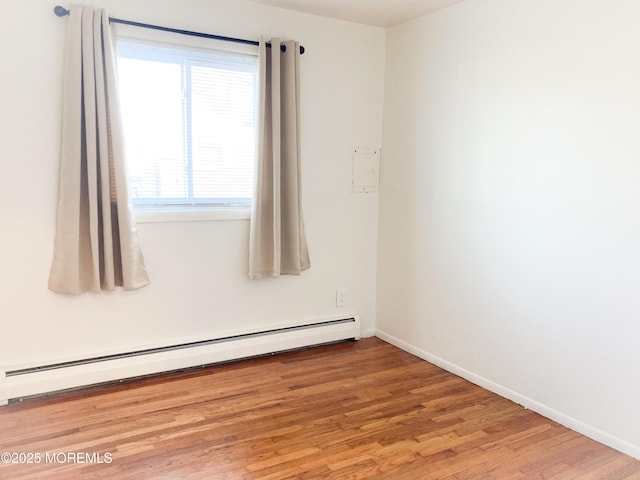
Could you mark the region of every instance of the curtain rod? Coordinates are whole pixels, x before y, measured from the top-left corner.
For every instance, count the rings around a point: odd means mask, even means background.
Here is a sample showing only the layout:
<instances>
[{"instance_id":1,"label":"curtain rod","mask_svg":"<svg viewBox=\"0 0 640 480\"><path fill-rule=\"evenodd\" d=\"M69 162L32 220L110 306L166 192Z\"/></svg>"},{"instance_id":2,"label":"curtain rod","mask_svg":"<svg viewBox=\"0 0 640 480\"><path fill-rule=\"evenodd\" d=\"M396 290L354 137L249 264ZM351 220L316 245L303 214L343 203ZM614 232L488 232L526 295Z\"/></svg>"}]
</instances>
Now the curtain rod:
<instances>
[{"instance_id":1,"label":"curtain rod","mask_svg":"<svg viewBox=\"0 0 640 480\"><path fill-rule=\"evenodd\" d=\"M260 42L251 40L229 37L212 34L191 31L149 24L109 17L110 23L115 23L163 31L185 35L218 40L253 45L258 46ZM59 17L67 16L71 11L61 6L56 6L54 9L54 13ZM281 44L280 48L282 52L286 52L286 46ZM305 50L304 46L300 46L300 54L304 54ZM271 43L267 41L266 46L271 49Z\"/></svg>"}]
</instances>

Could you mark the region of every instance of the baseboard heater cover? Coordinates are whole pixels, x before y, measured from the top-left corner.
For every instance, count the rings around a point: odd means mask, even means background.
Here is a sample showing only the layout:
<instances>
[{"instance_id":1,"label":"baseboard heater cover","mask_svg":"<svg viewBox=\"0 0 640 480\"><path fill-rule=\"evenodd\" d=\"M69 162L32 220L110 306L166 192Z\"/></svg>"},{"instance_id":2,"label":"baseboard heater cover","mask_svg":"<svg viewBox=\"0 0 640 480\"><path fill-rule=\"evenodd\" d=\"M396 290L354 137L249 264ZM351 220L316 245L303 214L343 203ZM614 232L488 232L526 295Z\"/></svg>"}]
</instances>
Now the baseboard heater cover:
<instances>
[{"instance_id":1,"label":"baseboard heater cover","mask_svg":"<svg viewBox=\"0 0 640 480\"><path fill-rule=\"evenodd\" d=\"M16 368L0 367L0 405L5 405L12 399L146 375L224 362L350 339L357 340L360 336L360 318L356 315L351 317L326 320L305 324L211 339L152 348L148 348L110 355L104 355L75 360Z\"/></svg>"}]
</instances>

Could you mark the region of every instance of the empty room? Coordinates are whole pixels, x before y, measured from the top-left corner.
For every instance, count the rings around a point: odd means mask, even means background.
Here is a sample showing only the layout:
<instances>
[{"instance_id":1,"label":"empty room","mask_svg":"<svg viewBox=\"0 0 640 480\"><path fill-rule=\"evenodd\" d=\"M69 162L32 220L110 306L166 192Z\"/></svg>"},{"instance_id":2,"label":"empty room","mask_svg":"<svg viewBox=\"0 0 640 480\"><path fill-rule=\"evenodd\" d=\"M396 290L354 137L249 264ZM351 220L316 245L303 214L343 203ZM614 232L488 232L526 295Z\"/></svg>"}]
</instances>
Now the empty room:
<instances>
[{"instance_id":1,"label":"empty room","mask_svg":"<svg viewBox=\"0 0 640 480\"><path fill-rule=\"evenodd\" d=\"M634 0L84 0L79 4L2 0L5 21L0 33L0 210L4 225L0 245L0 478L247 479L640 479L640 122L640 1Z\"/></svg>"}]
</instances>

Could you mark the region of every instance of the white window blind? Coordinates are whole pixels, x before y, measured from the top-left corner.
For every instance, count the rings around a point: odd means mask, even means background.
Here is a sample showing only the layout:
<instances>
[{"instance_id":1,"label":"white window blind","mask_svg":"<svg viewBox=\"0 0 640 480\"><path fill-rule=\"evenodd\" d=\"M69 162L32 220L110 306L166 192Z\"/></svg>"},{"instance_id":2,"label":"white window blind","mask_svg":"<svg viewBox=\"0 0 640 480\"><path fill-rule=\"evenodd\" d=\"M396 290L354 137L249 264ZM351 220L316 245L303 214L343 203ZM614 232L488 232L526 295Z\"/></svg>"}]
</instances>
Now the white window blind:
<instances>
[{"instance_id":1,"label":"white window blind","mask_svg":"<svg viewBox=\"0 0 640 480\"><path fill-rule=\"evenodd\" d=\"M196 49L134 40L120 40L117 45L119 82L126 147L129 180L134 206L250 206L254 171L257 74L257 57L229 52Z\"/></svg>"}]
</instances>

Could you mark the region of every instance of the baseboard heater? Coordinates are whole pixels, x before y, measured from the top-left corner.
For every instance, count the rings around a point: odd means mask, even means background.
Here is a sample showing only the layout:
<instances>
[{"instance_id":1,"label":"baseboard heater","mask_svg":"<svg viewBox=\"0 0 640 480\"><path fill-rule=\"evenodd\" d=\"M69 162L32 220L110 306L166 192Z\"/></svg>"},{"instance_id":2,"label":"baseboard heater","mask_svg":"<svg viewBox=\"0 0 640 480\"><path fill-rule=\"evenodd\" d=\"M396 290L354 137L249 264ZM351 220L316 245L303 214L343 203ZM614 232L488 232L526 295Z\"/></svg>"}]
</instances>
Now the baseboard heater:
<instances>
[{"instance_id":1,"label":"baseboard heater","mask_svg":"<svg viewBox=\"0 0 640 480\"><path fill-rule=\"evenodd\" d=\"M351 339L357 340L360 336L360 322L357 316L331 319L300 325L294 325L268 330L245 333L219 338L142 349L126 352L61 362L15 368L0 367L0 405L6 405L9 400L129 378L236 360Z\"/></svg>"}]
</instances>

